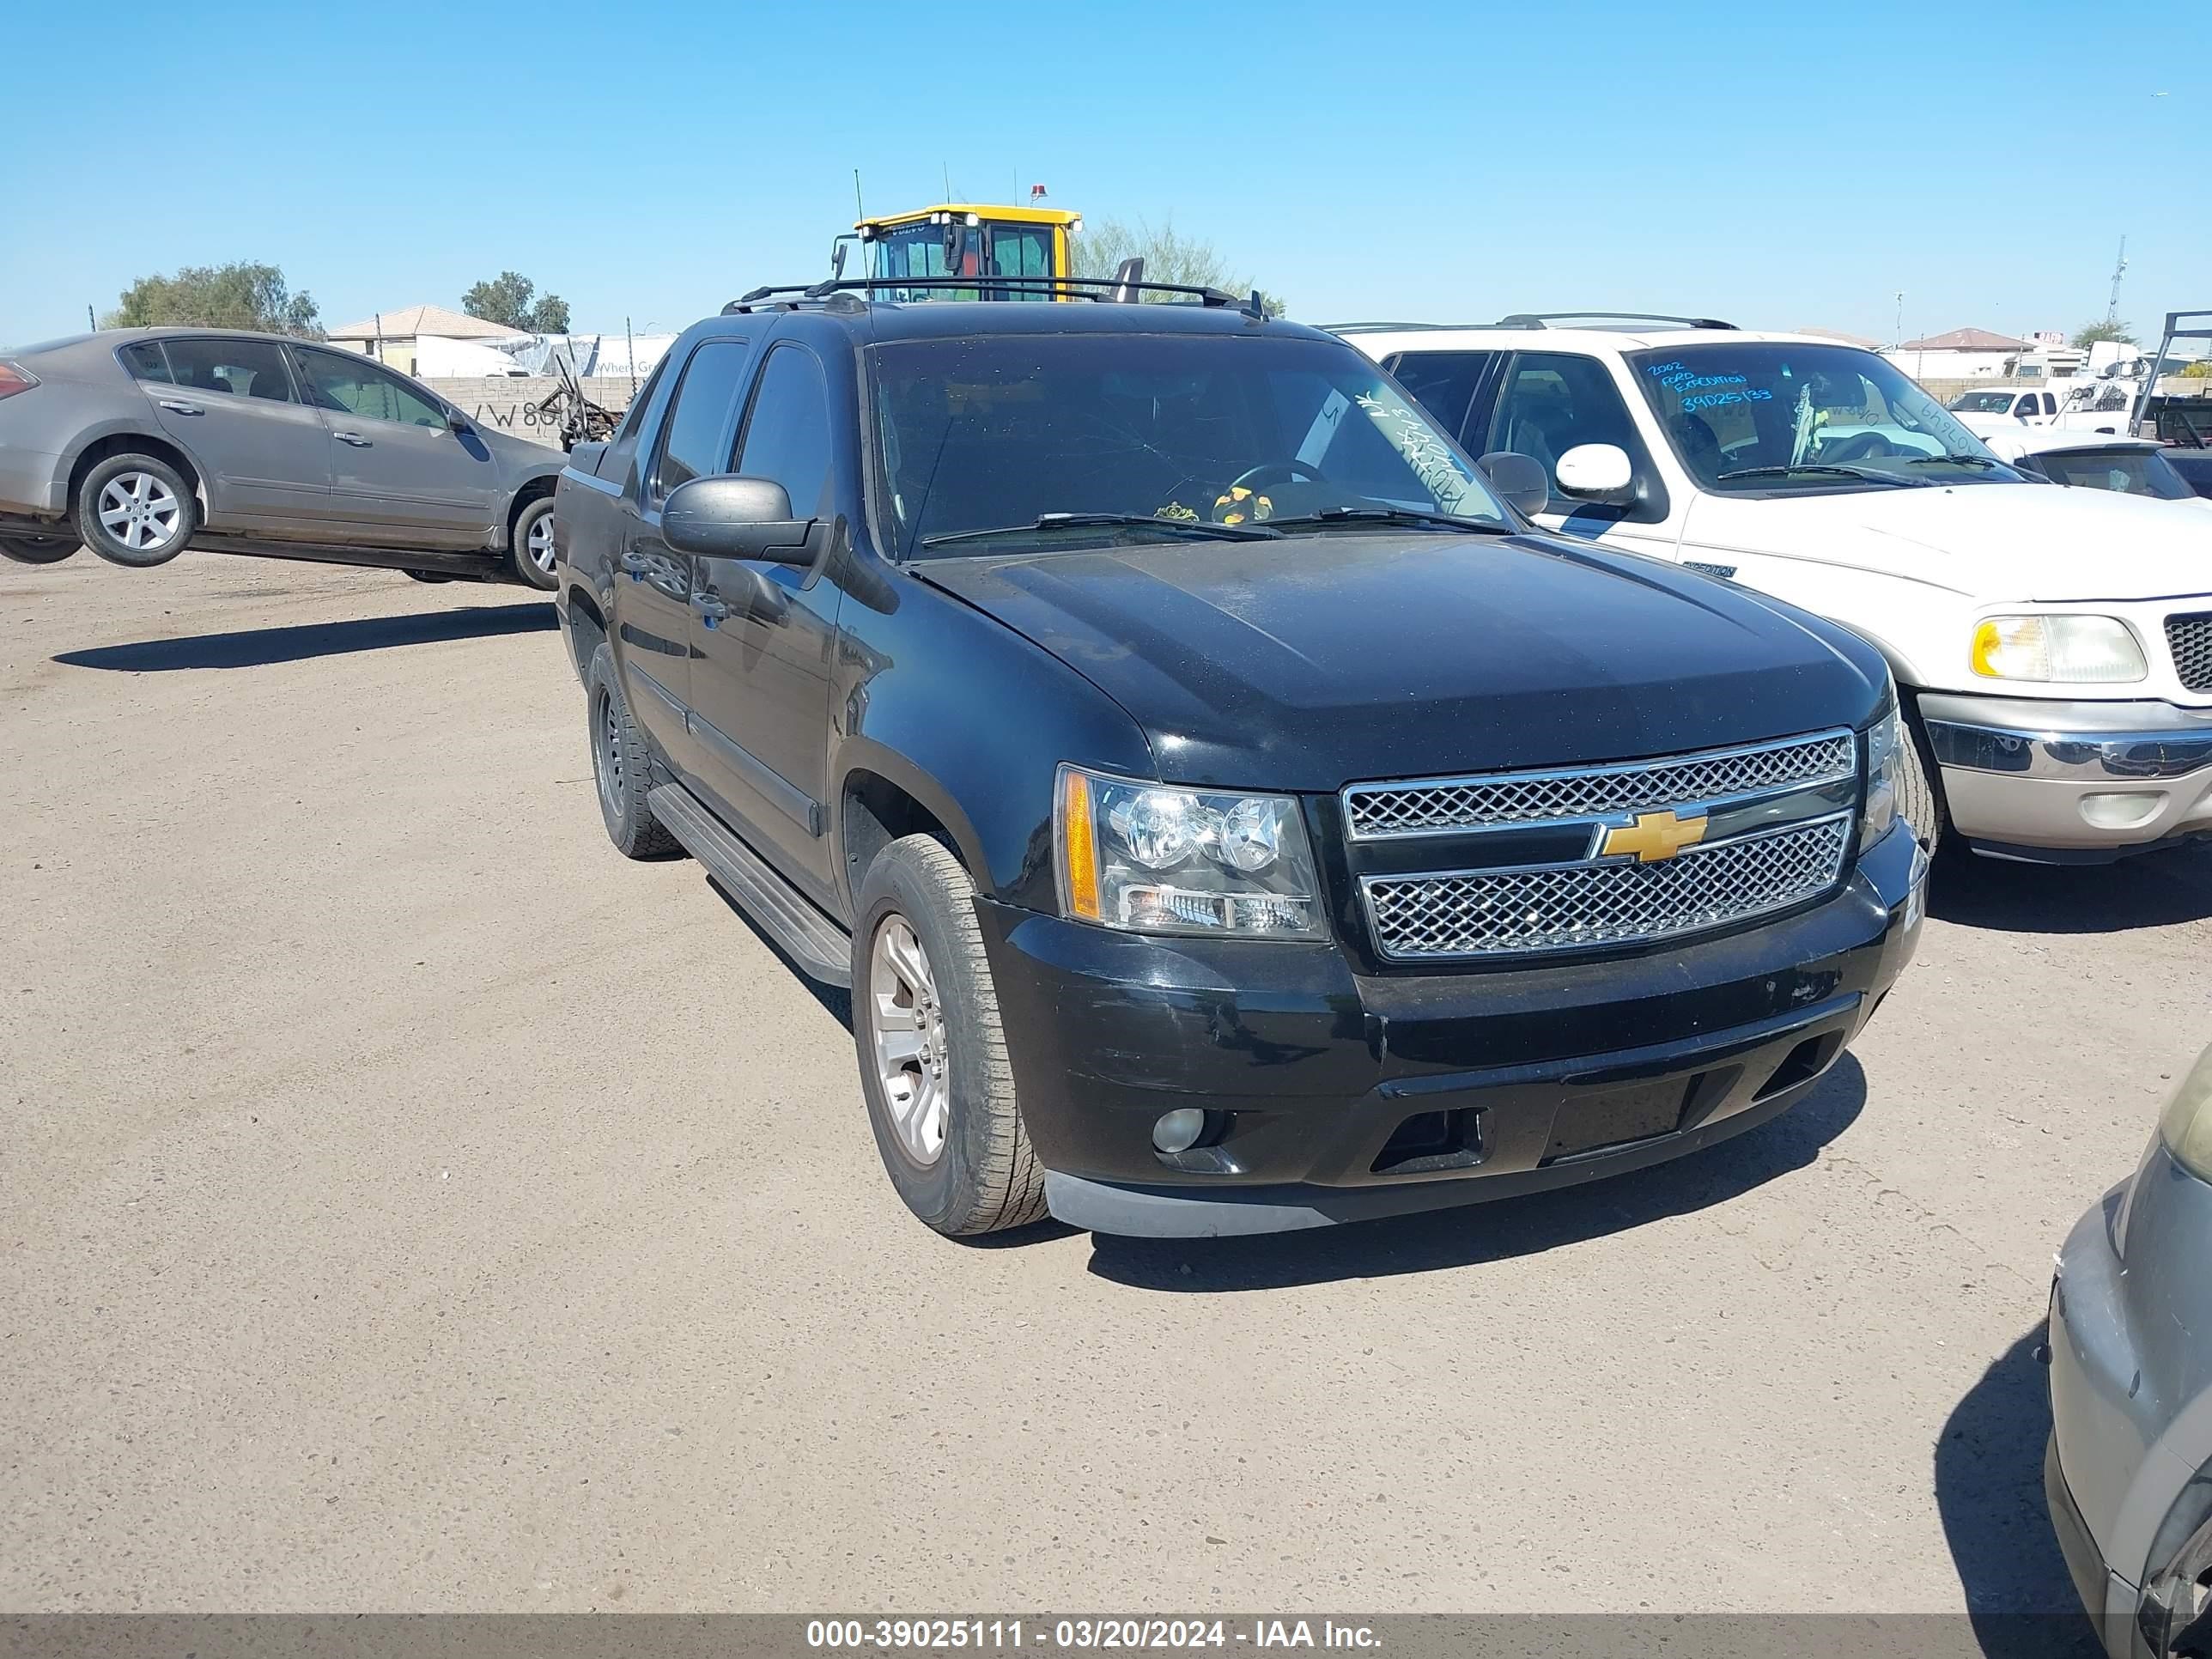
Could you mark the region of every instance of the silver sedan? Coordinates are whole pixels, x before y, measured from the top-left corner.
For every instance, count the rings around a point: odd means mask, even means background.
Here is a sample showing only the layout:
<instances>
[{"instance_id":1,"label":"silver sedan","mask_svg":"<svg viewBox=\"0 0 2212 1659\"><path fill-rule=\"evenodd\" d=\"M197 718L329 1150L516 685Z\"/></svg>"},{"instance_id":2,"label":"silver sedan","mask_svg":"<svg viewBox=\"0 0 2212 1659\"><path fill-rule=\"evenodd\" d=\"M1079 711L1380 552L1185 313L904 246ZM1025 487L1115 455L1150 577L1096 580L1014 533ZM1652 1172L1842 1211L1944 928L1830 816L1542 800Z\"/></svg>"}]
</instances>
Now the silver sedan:
<instances>
[{"instance_id":1,"label":"silver sedan","mask_svg":"<svg viewBox=\"0 0 2212 1659\"><path fill-rule=\"evenodd\" d=\"M2208 1048L2174 1093L2138 1170L2080 1220L2061 1253L2051 1301L2048 1354L2054 1427L2045 1469L2051 1516L2075 1586L2113 1659L2212 1654L2212 1048Z\"/></svg>"}]
</instances>

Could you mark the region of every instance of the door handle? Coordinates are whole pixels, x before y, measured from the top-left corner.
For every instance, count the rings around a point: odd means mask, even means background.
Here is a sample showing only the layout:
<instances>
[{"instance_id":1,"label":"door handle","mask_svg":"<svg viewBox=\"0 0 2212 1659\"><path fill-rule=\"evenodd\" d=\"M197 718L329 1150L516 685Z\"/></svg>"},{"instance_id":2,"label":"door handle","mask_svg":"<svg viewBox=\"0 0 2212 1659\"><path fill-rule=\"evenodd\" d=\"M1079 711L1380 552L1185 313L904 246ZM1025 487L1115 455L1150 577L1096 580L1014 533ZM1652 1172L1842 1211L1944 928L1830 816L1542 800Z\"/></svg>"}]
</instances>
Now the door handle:
<instances>
[{"instance_id":1,"label":"door handle","mask_svg":"<svg viewBox=\"0 0 2212 1659\"><path fill-rule=\"evenodd\" d=\"M204 410L199 406L179 400L170 399L162 399L158 402L161 408L183 416L197 416L204 414Z\"/></svg>"},{"instance_id":2,"label":"door handle","mask_svg":"<svg viewBox=\"0 0 2212 1659\"><path fill-rule=\"evenodd\" d=\"M357 433L348 431L335 431L331 435L337 441L356 447L372 447L372 441Z\"/></svg>"}]
</instances>

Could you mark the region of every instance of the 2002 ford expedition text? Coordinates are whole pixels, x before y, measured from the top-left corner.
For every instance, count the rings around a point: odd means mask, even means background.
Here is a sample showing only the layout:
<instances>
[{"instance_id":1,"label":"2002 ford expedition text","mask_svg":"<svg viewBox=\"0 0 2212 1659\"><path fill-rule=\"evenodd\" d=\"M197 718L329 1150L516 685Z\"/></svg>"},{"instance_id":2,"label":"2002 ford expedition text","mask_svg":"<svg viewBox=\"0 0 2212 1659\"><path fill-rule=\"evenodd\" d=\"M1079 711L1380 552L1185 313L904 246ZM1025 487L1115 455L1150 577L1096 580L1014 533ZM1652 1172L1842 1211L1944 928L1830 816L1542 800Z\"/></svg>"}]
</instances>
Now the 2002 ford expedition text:
<instances>
[{"instance_id":1,"label":"2002 ford expedition text","mask_svg":"<svg viewBox=\"0 0 2212 1659\"><path fill-rule=\"evenodd\" d=\"M1171 303L1051 303L1032 285L959 301L857 283L757 292L682 336L609 443L576 451L556 496L562 620L586 696L592 757L608 833L633 858L688 850L808 975L850 988L863 1091L884 1163L906 1204L940 1232L972 1235L1052 1215L1106 1232L1194 1237L1305 1227L1525 1192L1651 1164L1754 1127L1802 1096L1869 1016L1914 949L1926 859L1896 802L1912 762L1882 656L1845 629L1700 575L1534 533L1492 483L1379 368L1341 341L1194 289Z\"/></svg>"}]
</instances>

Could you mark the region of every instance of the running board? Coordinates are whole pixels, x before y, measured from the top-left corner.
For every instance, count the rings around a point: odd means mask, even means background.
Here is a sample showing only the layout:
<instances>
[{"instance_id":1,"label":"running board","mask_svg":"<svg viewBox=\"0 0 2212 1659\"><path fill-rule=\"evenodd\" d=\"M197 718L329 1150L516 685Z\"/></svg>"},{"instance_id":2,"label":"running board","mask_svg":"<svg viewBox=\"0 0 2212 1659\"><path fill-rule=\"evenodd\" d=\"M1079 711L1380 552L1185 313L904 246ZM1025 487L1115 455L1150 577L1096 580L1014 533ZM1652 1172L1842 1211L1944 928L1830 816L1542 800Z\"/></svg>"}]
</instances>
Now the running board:
<instances>
[{"instance_id":1,"label":"running board","mask_svg":"<svg viewBox=\"0 0 2212 1659\"><path fill-rule=\"evenodd\" d=\"M647 800L653 817L711 873L730 896L808 975L834 987L850 988L850 937L718 819L679 783L653 787Z\"/></svg>"}]
</instances>

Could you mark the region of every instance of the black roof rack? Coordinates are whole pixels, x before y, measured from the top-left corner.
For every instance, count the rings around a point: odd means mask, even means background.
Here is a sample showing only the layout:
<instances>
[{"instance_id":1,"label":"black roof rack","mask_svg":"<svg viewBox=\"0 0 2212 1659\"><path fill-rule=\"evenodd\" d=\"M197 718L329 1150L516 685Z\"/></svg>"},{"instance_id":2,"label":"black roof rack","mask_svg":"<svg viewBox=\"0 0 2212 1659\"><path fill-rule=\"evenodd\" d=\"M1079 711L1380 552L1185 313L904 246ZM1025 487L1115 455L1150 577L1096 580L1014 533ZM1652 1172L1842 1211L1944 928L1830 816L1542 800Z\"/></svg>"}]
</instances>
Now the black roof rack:
<instances>
[{"instance_id":1,"label":"black roof rack","mask_svg":"<svg viewBox=\"0 0 2212 1659\"><path fill-rule=\"evenodd\" d=\"M1208 308L1236 308L1256 320L1266 320L1263 300L1256 289L1246 300L1212 287L1132 280L1118 275L1109 277L988 275L975 276L893 276L827 280L813 283L757 287L723 307L722 315L746 313L766 306L792 309L808 302L832 305L842 299L854 309L867 303L875 290L941 289L1066 296L1106 303L1128 295L1162 294L1189 297Z\"/></svg>"},{"instance_id":2,"label":"black roof rack","mask_svg":"<svg viewBox=\"0 0 2212 1659\"><path fill-rule=\"evenodd\" d=\"M1547 313L1515 313L1501 319L1496 326L1503 328L1541 328L1583 321L1658 322L1703 329L1735 331L1737 325L1717 319L1607 310L1591 310Z\"/></svg>"}]
</instances>

